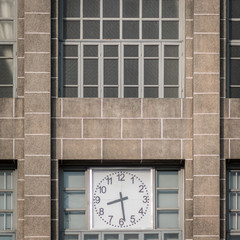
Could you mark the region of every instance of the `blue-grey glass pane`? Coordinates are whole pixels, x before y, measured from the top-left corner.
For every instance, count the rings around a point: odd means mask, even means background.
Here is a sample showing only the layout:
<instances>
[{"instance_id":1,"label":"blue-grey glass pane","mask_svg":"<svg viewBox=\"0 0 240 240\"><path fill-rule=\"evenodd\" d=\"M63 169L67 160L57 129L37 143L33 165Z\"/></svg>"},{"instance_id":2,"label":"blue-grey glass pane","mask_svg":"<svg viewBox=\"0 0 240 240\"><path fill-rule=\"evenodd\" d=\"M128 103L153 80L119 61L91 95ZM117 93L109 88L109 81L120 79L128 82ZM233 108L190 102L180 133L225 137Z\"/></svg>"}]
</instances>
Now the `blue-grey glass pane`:
<instances>
[{"instance_id":1,"label":"blue-grey glass pane","mask_svg":"<svg viewBox=\"0 0 240 240\"><path fill-rule=\"evenodd\" d=\"M13 39L14 35L13 30L13 21L0 21L0 39L3 40L9 39Z\"/></svg>"},{"instance_id":2,"label":"blue-grey glass pane","mask_svg":"<svg viewBox=\"0 0 240 240\"><path fill-rule=\"evenodd\" d=\"M5 223L4 225L5 219L4 221L5 217L5 214L1 213L0 214L0 230L5 230Z\"/></svg>"},{"instance_id":3,"label":"blue-grey glass pane","mask_svg":"<svg viewBox=\"0 0 240 240\"><path fill-rule=\"evenodd\" d=\"M84 85L97 85L98 83L98 60L96 59L85 59L84 62Z\"/></svg>"},{"instance_id":4,"label":"blue-grey glass pane","mask_svg":"<svg viewBox=\"0 0 240 240\"><path fill-rule=\"evenodd\" d=\"M236 189L237 187L237 172L230 172L229 175L229 188L232 189Z\"/></svg>"},{"instance_id":5,"label":"blue-grey glass pane","mask_svg":"<svg viewBox=\"0 0 240 240\"><path fill-rule=\"evenodd\" d=\"M103 38L106 39L119 39L119 21L103 21Z\"/></svg>"},{"instance_id":6,"label":"blue-grey glass pane","mask_svg":"<svg viewBox=\"0 0 240 240\"><path fill-rule=\"evenodd\" d=\"M124 97L127 98L138 98L138 88L136 87L125 87L124 90Z\"/></svg>"},{"instance_id":7,"label":"blue-grey glass pane","mask_svg":"<svg viewBox=\"0 0 240 240\"><path fill-rule=\"evenodd\" d=\"M137 21L123 21L123 39L139 39L139 22Z\"/></svg>"},{"instance_id":8,"label":"blue-grey glass pane","mask_svg":"<svg viewBox=\"0 0 240 240\"><path fill-rule=\"evenodd\" d=\"M230 235L229 240L239 240L239 236L231 236Z\"/></svg>"},{"instance_id":9,"label":"blue-grey glass pane","mask_svg":"<svg viewBox=\"0 0 240 240\"><path fill-rule=\"evenodd\" d=\"M0 89L0 98L6 97L7 98L12 98L13 96L13 87L5 87L1 86Z\"/></svg>"},{"instance_id":10,"label":"blue-grey glass pane","mask_svg":"<svg viewBox=\"0 0 240 240\"><path fill-rule=\"evenodd\" d=\"M229 92L230 98L240 98L240 87L230 87Z\"/></svg>"},{"instance_id":11,"label":"blue-grey glass pane","mask_svg":"<svg viewBox=\"0 0 240 240\"><path fill-rule=\"evenodd\" d=\"M119 240L119 234L104 234L104 240Z\"/></svg>"},{"instance_id":12,"label":"blue-grey glass pane","mask_svg":"<svg viewBox=\"0 0 240 240\"><path fill-rule=\"evenodd\" d=\"M163 21L162 24L162 39L178 39L179 37L179 22L177 21Z\"/></svg>"},{"instance_id":13,"label":"blue-grey glass pane","mask_svg":"<svg viewBox=\"0 0 240 240\"><path fill-rule=\"evenodd\" d=\"M123 0L123 17L126 18L138 18L139 16L139 0Z\"/></svg>"},{"instance_id":14,"label":"blue-grey glass pane","mask_svg":"<svg viewBox=\"0 0 240 240\"><path fill-rule=\"evenodd\" d=\"M118 60L116 59L105 59L104 62L104 85L117 85L118 83Z\"/></svg>"},{"instance_id":15,"label":"blue-grey glass pane","mask_svg":"<svg viewBox=\"0 0 240 240\"><path fill-rule=\"evenodd\" d=\"M76 45L64 45L64 57L77 57L78 55L78 46Z\"/></svg>"},{"instance_id":16,"label":"blue-grey glass pane","mask_svg":"<svg viewBox=\"0 0 240 240\"><path fill-rule=\"evenodd\" d=\"M5 57L12 58L13 56L13 46L11 45L0 45L0 57Z\"/></svg>"},{"instance_id":17,"label":"blue-grey glass pane","mask_svg":"<svg viewBox=\"0 0 240 240\"><path fill-rule=\"evenodd\" d=\"M232 18L240 18L240 1L238 0L229 0L229 17Z\"/></svg>"},{"instance_id":18,"label":"blue-grey glass pane","mask_svg":"<svg viewBox=\"0 0 240 240\"><path fill-rule=\"evenodd\" d=\"M164 188L177 188L178 186L178 171L158 171L157 174L157 187Z\"/></svg>"},{"instance_id":19,"label":"blue-grey glass pane","mask_svg":"<svg viewBox=\"0 0 240 240\"><path fill-rule=\"evenodd\" d=\"M178 85L179 71L179 64L178 60L172 59L165 59L164 62L164 84L167 85Z\"/></svg>"},{"instance_id":20,"label":"blue-grey glass pane","mask_svg":"<svg viewBox=\"0 0 240 240\"><path fill-rule=\"evenodd\" d=\"M159 67L159 61L156 59L145 59L144 62L144 85L158 85L158 81Z\"/></svg>"},{"instance_id":21,"label":"blue-grey glass pane","mask_svg":"<svg viewBox=\"0 0 240 240\"><path fill-rule=\"evenodd\" d=\"M12 210L13 209L12 206L12 193L6 193L6 209L8 210Z\"/></svg>"},{"instance_id":22,"label":"blue-grey glass pane","mask_svg":"<svg viewBox=\"0 0 240 240\"><path fill-rule=\"evenodd\" d=\"M0 193L0 210L4 210L5 208L5 203L4 205L5 199L5 194L4 193Z\"/></svg>"},{"instance_id":23,"label":"blue-grey glass pane","mask_svg":"<svg viewBox=\"0 0 240 240\"><path fill-rule=\"evenodd\" d=\"M170 45L165 45L164 48L164 57L178 57L178 46Z\"/></svg>"},{"instance_id":24,"label":"blue-grey glass pane","mask_svg":"<svg viewBox=\"0 0 240 240\"><path fill-rule=\"evenodd\" d=\"M124 57L138 57L138 45L125 45L124 48Z\"/></svg>"},{"instance_id":25,"label":"blue-grey glass pane","mask_svg":"<svg viewBox=\"0 0 240 240\"><path fill-rule=\"evenodd\" d=\"M80 21L64 20L63 23L63 38L66 39L80 39Z\"/></svg>"},{"instance_id":26,"label":"blue-grey glass pane","mask_svg":"<svg viewBox=\"0 0 240 240\"><path fill-rule=\"evenodd\" d=\"M150 233L148 234L144 234L144 240L158 240L159 239L159 235L156 233L157 234L151 233L153 234Z\"/></svg>"},{"instance_id":27,"label":"blue-grey glass pane","mask_svg":"<svg viewBox=\"0 0 240 240\"><path fill-rule=\"evenodd\" d=\"M13 59L0 59L0 84L12 84L13 82Z\"/></svg>"},{"instance_id":28,"label":"blue-grey glass pane","mask_svg":"<svg viewBox=\"0 0 240 240\"><path fill-rule=\"evenodd\" d=\"M236 230L237 228L237 216L238 218L237 213L230 213L229 216L229 228L233 230Z\"/></svg>"},{"instance_id":29,"label":"blue-grey glass pane","mask_svg":"<svg viewBox=\"0 0 240 240\"><path fill-rule=\"evenodd\" d=\"M98 96L98 88L96 87L84 87L84 97L93 98L97 98Z\"/></svg>"},{"instance_id":30,"label":"blue-grey glass pane","mask_svg":"<svg viewBox=\"0 0 240 240\"><path fill-rule=\"evenodd\" d=\"M158 57L158 45L145 45L144 48L144 57Z\"/></svg>"},{"instance_id":31,"label":"blue-grey glass pane","mask_svg":"<svg viewBox=\"0 0 240 240\"><path fill-rule=\"evenodd\" d=\"M179 1L177 0L162 0L162 17L165 18L178 18L179 16Z\"/></svg>"},{"instance_id":32,"label":"blue-grey glass pane","mask_svg":"<svg viewBox=\"0 0 240 240\"><path fill-rule=\"evenodd\" d=\"M6 230L11 230L12 228L12 214L11 213L7 213L6 216Z\"/></svg>"},{"instance_id":33,"label":"blue-grey glass pane","mask_svg":"<svg viewBox=\"0 0 240 240\"><path fill-rule=\"evenodd\" d=\"M145 18L158 18L159 16L159 0L142 0L142 17Z\"/></svg>"},{"instance_id":34,"label":"blue-grey glass pane","mask_svg":"<svg viewBox=\"0 0 240 240\"><path fill-rule=\"evenodd\" d=\"M83 17L99 17L100 15L100 0L83 0Z\"/></svg>"},{"instance_id":35,"label":"blue-grey glass pane","mask_svg":"<svg viewBox=\"0 0 240 240\"><path fill-rule=\"evenodd\" d=\"M78 97L78 88L76 87L64 87L63 92L63 96L66 97Z\"/></svg>"},{"instance_id":36,"label":"blue-grey glass pane","mask_svg":"<svg viewBox=\"0 0 240 240\"><path fill-rule=\"evenodd\" d=\"M144 87L144 98L158 98L158 87Z\"/></svg>"},{"instance_id":37,"label":"blue-grey glass pane","mask_svg":"<svg viewBox=\"0 0 240 240\"><path fill-rule=\"evenodd\" d=\"M13 240L13 237L9 235L2 235L1 237L0 235L0 240Z\"/></svg>"},{"instance_id":38,"label":"blue-grey glass pane","mask_svg":"<svg viewBox=\"0 0 240 240\"><path fill-rule=\"evenodd\" d=\"M120 16L120 5L119 0L103 0L103 17L106 18L116 18Z\"/></svg>"},{"instance_id":39,"label":"blue-grey glass pane","mask_svg":"<svg viewBox=\"0 0 240 240\"><path fill-rule=\"evenodd\" d=\"M118 57L118 46L114 45L105 45L104 48L104 57Z\"/></svg>"},{"instance_id":40,"label":"blue-grey glass pane","mask_svg":"<svg viewBox=\"0 0 240 240\"><path fill-rule=\"evenodd\" d=\"M12 18L14 15L14 13L13 8L14 10L13 0L0 0L0 18Z\"/></svg>"},{"instance_id":41,"label":"blue-grey glass pane","mask_svg":"<svg viewBox=\"0 0 240 240\"><path fill-rule=\"evenodd\" d=\"M0 187L1 191L3 189L5 189L5 181L4 172L2 171L0 171Z\"/></svg>"},{"instance_id":42,"label":"blue-grey glass pane","mask_svg":"<svg viewBox=\"0 0 240 240\"><path fill-rule=\"evenodd\" d=\"M240 46L230 46L230 57L240 57Z\"/></svg>"},{"instance_id":43,"label":"blue-grey glass pane","mask_svg":"<svg viewBox=\"0 0 240 240\"><path fill-rule=\"evenodd\" d=\"M78 60L76 59L64 59L63 69L64 85L77 85L78 83Z\"/></svg>"},{"instance_id":44,"label":"blue-grey glass pane","mask_svg":"<svg viewBox=\"0 0 240 240\"><path fill-rule=\"evenodd\" d=\"M239 32L240 26L240 21L229 21L229 36L230 40L239 40L240 38L240 30Z\"/></svg>"},{"instance_id":45,"label":"blue-grey glass pane","mask_svg":"<svg viewBox=\"0 0 240 240\"><path fill-rule=\"evenodd\" d=\"M65 171L64 174L64 188L84 188L85 186L85 172L83 171Z\"/></svg>"},{"instance_id":46,"label":"blue-grey glass pane","mask_svg":"<svg viewBox=\"0 0 240 240\"><path fill-rule=\"evenodd\" d=\"M178 94L179 90L178 87L165 87L164 90L164 98L178 98Z\"/></svg>"},{"instance_id":47,"label":"blue-grey glass pane","mask_svg":"<svg viewBox=\"0 0 240 240\"><path fill-rule=\"evenodd\" d=\"M98 57L98 45L84 45L84 57Z\"/></svg>"},{"instance_id":48,"label":"blue-grey glass pane","mask_svg":"<svg viewBox=\"0 0 240 240\"><path fill-rule=\"evenodd\" d=\"M157 227L160 228L164 228L162 229L169 228L178 228L178 211L158 211L157 214Z\"/></svg>"},{"instance_id":49,"label":"blue-grey glass pane","mask_svg":"<svg viewBox=\"0 0 240 240\"><path fill-rule=\"evenodd\" d=\"M80 0L64 0L63 3L63 16L66 17L80 17Z\"/></svg>"},{"instance_id":50,"label":"blue-grey glass pane","mask_svg":"<svg viewBox=\"0 0 240 240\"><path fill-rule=\"evenodd\" d=\"M179 234L177 233L165 233L164 236L164 240L179 240Z\"/></svg>"},{"instance_id":51,"label":"blue-grey glass pane","mask_svg":"<svg viewBox=\"0 0 240 240\"><path fill-rule=\"evenodd\" d=\"M104 97L113 98L117 98L118 96L118 87L105 87L104 90Z\"/></svg>"},{"instance_id":52,"label":"blue-grey glass pane","mask_svg":"<svg viewBox=\"0 0 240 240\"><path fill-rule=\"evenodd\" d=\"M65 235L64 238L64 240L78 240L78 235Z\"/></svg>"},{"instance_id":53,"label":"blue-grey glass pane","mask_svg":"<svg viewBox=\"0 0 240 240\"><path fill-rule=\"evenodd\" d=\"M231 59L230 62L230 85L240 85L240 80L239 76L240 72L240 60L238 59Z\"/></svg>"},{"instance_id":54,"label":"blue-grey glass pane","mask_svg":"<svg viewBox=\"0 0 240 240\"><path fill-rule=\"evenodd\" d=\"M84 240L98 240L98 235L96 234L85 234L84 236Z\"/></svg>"},{"instance_id":55,"label":"blue-grey glass pane","mask_svg":"<svg viewBox=\"0 0 240 240\"><path fill-rule=\"evenodd\" d=\"M70 208L75 209L84 208L85 206L85 191L68 191L64 193L64 208Z\"/></svg>"},{"instance_id":56,"label":"blue-grey glass pane","mask_svg":"<svg viewBox=\"0 0 240 240\"><path fill-rule=\"evenodd\" d=\"M86 39L99 39L100 35L100 21L96 21L95 20L91 21L83 21L83 38Z\"/></svg>"},{"instance_id":57,"label":"blue-grey glass pane","mask_svg":"<svg viewBox=\"0 0 240 240\"><path fill-rule=\"evenodd\" d=\"M77 212L66 212L64 218L64 225L65 229L85 229L85 221L86 221L85 217L85 213Z\"/></svg>"},{"instance_id":58,"label":"blue-grey glass pane","mask_svg":"<svg viewBox=\"0 0 240 240\"><path fill-rule=\"evenodd\" d=\"M178 208L178 191L176 190L158 190L157 193L157 207L160 208Z\"/></svg>"},{"instance_id":59,"label":"blue-grey glass pane","mask_svg":"<svg viewBox=\"0 0 240 240\"><path fill-rule=\"evenodd\" d=\"M139 239L139 235L137 234L124 234L124 240L138 240Z\"/></svg>"},{"instance_id":60,"label":"blue-grey glass pane","mask_svg":"<svg viewBox=\"0 0 240 240\"><path fill-rule=\"evenodd\" d=\"M157 21L143 21L142 24L142 38L145 39L159 39L159 22Z\"/></svg>"},{"instance_id":61,"label":"blue-grey glass pane","mask_svg":"<svg viewBox=\"0 0 240 240\"><path fill-rule=\"evenodd\" d=\"M124 84L127 85L138 85L138 59L128 59L124 60Z\"/></svg>"}]
</instances>

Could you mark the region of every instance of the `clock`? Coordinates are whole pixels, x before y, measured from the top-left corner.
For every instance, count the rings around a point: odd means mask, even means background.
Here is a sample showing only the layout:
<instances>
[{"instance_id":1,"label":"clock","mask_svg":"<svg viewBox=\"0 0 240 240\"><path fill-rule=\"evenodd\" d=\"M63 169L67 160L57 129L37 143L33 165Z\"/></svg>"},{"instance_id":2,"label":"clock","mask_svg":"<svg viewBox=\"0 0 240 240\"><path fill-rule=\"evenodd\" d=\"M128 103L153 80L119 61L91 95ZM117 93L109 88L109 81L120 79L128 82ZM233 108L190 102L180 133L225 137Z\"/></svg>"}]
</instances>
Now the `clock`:
<instances>
[{"instance_id":1,"label":"clock","mask_svg":"<svg viewBox=\"0 0 240 240\"><path fill-rule=\"evenodd\" d=\"M106 229L124 230L129 229L153 229L152 199L152 170L150 169L92 169L90 176L91 178L91 200L92 198L90 213L91 211L91 229L97 229L95 230Z\"/></svg>"}]
</instances>

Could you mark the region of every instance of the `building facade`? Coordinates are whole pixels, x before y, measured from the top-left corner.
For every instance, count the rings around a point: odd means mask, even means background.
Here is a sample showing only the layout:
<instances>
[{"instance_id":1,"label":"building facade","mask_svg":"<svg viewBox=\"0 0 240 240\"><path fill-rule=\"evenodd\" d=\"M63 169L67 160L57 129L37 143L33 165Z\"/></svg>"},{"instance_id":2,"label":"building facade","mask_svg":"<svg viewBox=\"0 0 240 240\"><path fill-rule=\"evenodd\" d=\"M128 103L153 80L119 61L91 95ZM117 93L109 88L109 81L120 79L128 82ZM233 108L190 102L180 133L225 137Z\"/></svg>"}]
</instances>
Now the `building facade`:
<instances>
[{"instance_id":1,"label":"building facade","mask_svg":"<svg viewBox=\"0 0 240 240\"><path fill-rule=\"evenodd\" d=\"M240 239L240 102L239 59L240 37L239 33L240 13L240 4L238 0L45 0L0 0L0 240L26 239L43 240L47 239L110 240L166 240L170 239L201 240Z\"/></svg>"}]
</instances>

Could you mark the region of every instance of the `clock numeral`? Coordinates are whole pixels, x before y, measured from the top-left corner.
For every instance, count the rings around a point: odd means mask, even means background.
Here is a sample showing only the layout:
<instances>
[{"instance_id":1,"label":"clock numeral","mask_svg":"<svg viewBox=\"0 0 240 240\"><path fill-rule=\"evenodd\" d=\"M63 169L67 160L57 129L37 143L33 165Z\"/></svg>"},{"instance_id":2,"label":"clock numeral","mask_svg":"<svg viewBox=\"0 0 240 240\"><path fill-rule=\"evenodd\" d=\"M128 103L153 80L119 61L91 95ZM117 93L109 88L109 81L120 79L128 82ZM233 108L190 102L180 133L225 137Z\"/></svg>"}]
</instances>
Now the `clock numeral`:
<instances>
[{"instance_id":1,"label":"clock numeral","mask_svg":"<svg viewBox=\"0 0 240 240\"><path fill-rule=\"evenodd\" d=\"M97 204L101 203L100 202L100 198L101 197L98 196L94 197L94 202Z\"/></svg>"},{"instance_id":2,"label":"clock numeral","mask_svg":"<svg viewBox=\"0 0 240 240\"><path fill-rule=\"evenodd\" d=\"M110 225L113 218L113 216L111 215L107 216L110 218L109 223Z\"/></svg>"},{"instance_id":3,"label":"clock numeral","mask_svg":"<svg viewBox=\"0 0 240 240\"><path fill-rule=\"evenodd\" d=\"M131 176L132 184L134 184L134 180L135 176L133 176L132 178Z\"/></svg>"},{"instance_id":4,"label":"clock numeral","mask_svg":"<svg viewBox=\"0 0 240 240\"><path fill-rule=\"evenodd\" d=\"M119 173L117 174L118 178L118 181L125 181L125 174L123 173Z\"/></svg>"},{"instance_id":5,"label":"clock numeral","mask_svg":"<svg viewBox=\"0 0 240 240\"><path fill-rule=\"evenodd\" d=\"M100 186L99 189L100 189L100 193L101 193L105 194L107 190L106 186Z\"/></svg>"},{"instance_id":6,"label":"clock numeral","mask_svg":"<svg viewBox=\"0 0 240 240\"><path fill-rule=\"evenodd\" d=\"M99 214L98 212L99 216L104 215L104 210L105 209L101 208L99 210Z\"/></svg>"},{"instance_id":7,"label":"clock numeral","mask_svg":"<svg viewBox=\"0 0 240 240\"><path fill-rule=\"evenodd\" d=\"M135 224L136 222L135 215L131 215L130 219L131 223Z\"/></svg>"},{"instance_id":8,"label":"clock numeral","mask_svg":"<svg viewBox=\"0 0 240 240\"><path fill-rule=\"evenodd\" d=\"M139 185L139 192L142 193L144 192L144 187L146 186L142 185Z\"/></svg>"},{"instance_id":9,"label":"clock numeral","mask_svg":"<svg viewBox=\"0 0 240 240\"><path fill-rule=\"evenodd\" d=\"M143 208L142 208L137 212L140 213L142 215L144 215Z\"/></svg>"},{"instance_id":10,"label":"clock numeral","mask_svg":"<svg viewBox=\"0 0 240 240\"><path fill-rule=\"evenodd\" d=\"M143 196L143 203L148 203L149 201L149 197L147 196Z\"/></svg>"},{"instance_id":11,"label":"clock numeral","mask_svg":"<svg viewBox=\"0 0 240 240\"><path fill-rule=\"evenodd\" d=\"M112 177L108 177L106 178L107 182L108 185L112 185Z\"/></svg>"},{"instance_id":12,"label":"clock numeral","mask_svg":"<svg viewBox=\"0 0 240 240\"><path fill-rule=\"evenodd\" d=\"M120 218L119 221L119 225L122 227L123 226L125 222L123 218Z\"/></svg>"}]
</instances>

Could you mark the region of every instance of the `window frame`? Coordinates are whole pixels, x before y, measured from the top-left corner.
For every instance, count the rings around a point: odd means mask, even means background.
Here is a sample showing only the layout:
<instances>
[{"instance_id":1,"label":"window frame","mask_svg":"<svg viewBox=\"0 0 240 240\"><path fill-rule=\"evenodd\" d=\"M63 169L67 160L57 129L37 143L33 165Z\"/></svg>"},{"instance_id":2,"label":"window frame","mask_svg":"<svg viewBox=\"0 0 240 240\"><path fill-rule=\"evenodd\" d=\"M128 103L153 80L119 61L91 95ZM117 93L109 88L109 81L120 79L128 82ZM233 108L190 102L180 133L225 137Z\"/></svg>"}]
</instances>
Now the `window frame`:
<instances>
[{"instance_id":1,"label":"window frame","mask_svg":"<svg viewBox=\"0 0 240 240\"><path fill-rule=\"evenodd\" d=\"M63 0L60 0L59 21L59 78L59 97L67 97L64 93L64 86L71 87L69 84L64 85L64 54L63 45L77 45L79 53L76 59L78 59L78 75L77 84L71 86L77 89L77 96L67 96L72 97L84 98L83 89L84 89L83 80L83 54L82 45L86 44L93 45L99 45L98 58L98 84L95 86L98 87L98 96L95 98L104 98L104 80L103 71L104 67L103 60L104 62L103 49L103 45L119 45L118 67L118 97L113 98L130 98L124 96L124 81L123 76L124 72L123 70L124 66L123 45L134 44L138 45L140 50L138 60L138 74L139 72L138 81L138 98L145 98L144 93L145 86L144 83L144 64L143 45L159 45L158 68L158 85L145 85L148 87L158 87L158 98L169 98L168 96L164 97L164 92L165 88L178 88L178 96L173 98L182 98L184 94L184 66L185 62L184 57L184 35L185 31L184 22L184 10L185 8L184 1L179 0L179 14L178 18L164 18L161 15L162 4L159 8L159 18L141 18L141 13L137 20L139 23L139 39L122 39L122 30L120 30L120 37L119 39L102 39L102 23L100 24L100 39L83 39L83 22L84 18L82 17L83 13L83 0L80 1L80 6L81 12L80 17L73 19L69 18L70 20L76 20L80 21L80 39L70 39L64 38L64 20L67 20L68 18L63 16ZM172 85L164 84L164 45L174 45L178 46L178 84ZM159 21L159 39L142 39L141 35L142 31L142 27L141 23L146 20ZM178 39L162 39L161 33L162 29L161 22L168 21L174 21L178 20L178 27L179 35ZM109 20L116 20L120 22L120 29L122 26L122 21L129 19L121 17L122 7L122 1L120 0L120 18L107 18ZM100 0L100 17L95 19L98 19L101 23L106 19L101 16L101 12L102 0ZM142 10L141 8L142 4L139 4L139 8L140 14ZM95 18L90 18L90 20L94 20ZM134 18L130 18L130 20L134 20ZM159 0L160 4L163 1ZM154 98L151 95L150 98Z\"/></svg>"},{"instance_id":2,"label":"window frame","mask_svg":"<svg viewBox=\"0 0 240 240\"><path fill-rule=\"evenodd\" d=\"M163 235L170 233L175 233L179 234L179 239L183 239L184 227L184 205L183 207L184 199L184 184L183 180L184 172L184 168L182 167L167 168L143 167L139 167L138 169L151 169L153 172L152 176L153 198L153 217L153 229L147 230L118 230L105 230L107 229L99 230L91 230L90 225L91 225L90 221L90 202L89 197L91 196L90 189L91 184L90 183L91 179L90 170L92 169L115 170L119 169L130 170L136 169L132 167L97 167L81 168L77 167L65 166L60 169L59 173L60 179L59 190L59 198L60 202L59 213L59 219L61 219L59 226L60 233L61 239L64 239L64 235L79 235L78 239L84 240L83 234L99 234L100 238L97 239L104 240L104 234L114 233L119 234L120 237L119 240L124 240L123 235L127 233L140 233L142 237L139 237L139 240L144 240L144 234L160 234L158 238L164 240ZM85 214L86 212L85 224L86 228L81 230L82 229L64 229L64 185L63 180L65 171L74 172L85 172ZM157 214L157 185L156 187L157 179L157 171L178 171L178 227L176 228L157 228L157 222L156 218Z\"/></svg>"}]
</instances>

